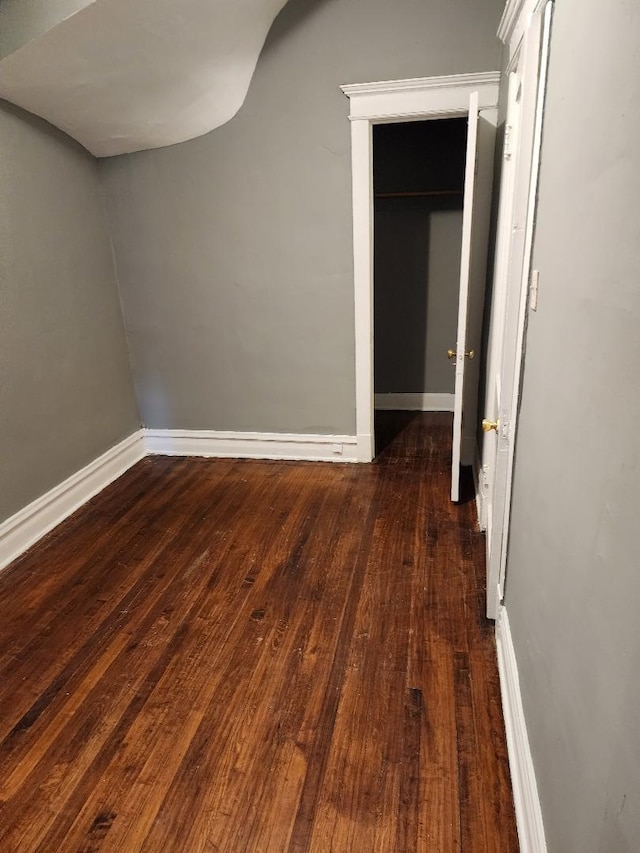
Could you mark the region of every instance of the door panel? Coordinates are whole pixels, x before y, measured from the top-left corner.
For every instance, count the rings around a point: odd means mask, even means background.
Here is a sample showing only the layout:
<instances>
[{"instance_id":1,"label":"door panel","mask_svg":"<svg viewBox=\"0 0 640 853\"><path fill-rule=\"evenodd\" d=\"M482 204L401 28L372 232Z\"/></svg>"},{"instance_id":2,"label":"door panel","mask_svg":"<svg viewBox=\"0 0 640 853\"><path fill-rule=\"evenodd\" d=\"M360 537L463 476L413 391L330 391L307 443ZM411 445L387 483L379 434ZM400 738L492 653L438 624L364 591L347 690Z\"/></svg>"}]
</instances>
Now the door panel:
<instances>
[{"instance_id":1,"label":"door panel","mask_svg":"<svg viewBox=\"0 0 640 853\"><path fill-rule=\"evenodd\" d=\"M473 465L477 442L477 411L481 340L488 246L497 109L478 111L478 92L473 92L470 97L463 211L462 242L457 332L455 356L455 382L451 494L452 501L458 501L460 496L460 465Z\"/></svg>"},{"instance_id":2,"label":"door panel","mask_svg":"<svg viewBox=\"0 0 640 853\"><path fill-rule=\"evenodd\" d=\"M499 423L495 436L486 435L483 447L483 469L488 472L487 519L487 616L495 619L504 590L516 420L519 399L536 199L547 52L549 43L551 3L544 10L534 16L525 34L516 69L517 83L516 97L509 104L511 115L507 115L507 124L517 127L517 136L506 175L510 188L510 194L499 214L499 241L508 235L508 251L506 263L496 268L496 287L503 295L493 319L492 337L499 351L488 375L487 418Z\"/></svg>"}]
</instances>

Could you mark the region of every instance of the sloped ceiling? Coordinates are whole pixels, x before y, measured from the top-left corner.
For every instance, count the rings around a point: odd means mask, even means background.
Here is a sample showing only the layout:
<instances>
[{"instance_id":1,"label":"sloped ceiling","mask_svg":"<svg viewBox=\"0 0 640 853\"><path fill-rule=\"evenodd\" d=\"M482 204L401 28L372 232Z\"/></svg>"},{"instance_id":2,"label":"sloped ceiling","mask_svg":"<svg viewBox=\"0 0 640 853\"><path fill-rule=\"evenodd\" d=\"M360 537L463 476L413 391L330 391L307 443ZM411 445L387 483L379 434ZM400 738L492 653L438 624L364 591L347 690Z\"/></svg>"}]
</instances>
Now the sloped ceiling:
<instances>
[{"instance_id":1,"label":"sloped ceiling","mask_svg":"<svg viewBox=\"0 0 640 853\"><path fill-rule=\"evenodd\" d=\"M231 119L243 104L267 32L285 0L85 0L0 0L0 97L42 117L77 140L98 158L173 144L202 135Z\"/></svg>"}]
</instances>

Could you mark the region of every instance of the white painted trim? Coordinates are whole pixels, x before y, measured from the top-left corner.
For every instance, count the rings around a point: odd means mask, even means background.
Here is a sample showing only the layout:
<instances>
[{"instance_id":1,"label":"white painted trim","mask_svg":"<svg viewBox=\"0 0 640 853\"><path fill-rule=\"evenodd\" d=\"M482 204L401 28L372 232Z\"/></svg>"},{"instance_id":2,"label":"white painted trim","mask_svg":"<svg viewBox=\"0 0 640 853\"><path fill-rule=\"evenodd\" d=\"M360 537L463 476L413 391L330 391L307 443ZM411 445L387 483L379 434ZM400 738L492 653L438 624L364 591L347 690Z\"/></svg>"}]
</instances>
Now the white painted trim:
<instances>
[{"instance_id":1,"label":"white painted trim","mask_svg":"<svg viewBox=\"0 0 640 853\"><path fill-rule=\"evenodd\" d=\"M463 406L465 402L465 367L467 348L466 342L469 320L469 303L473 239L475 231L475 217L476 177L479 172L480 160L478 126L480 118L478 104L478 93L473 91L470 95L467 134L464 179L463 209L457 319L455 369L454 402L454 411L452 431L452 472L450 497L453 502L458 502L460 491L460 466L462 460L474 459L475 455L470 457L462 454L463 436Z\"/></svg>"},{"instance_id":2,"label":"white painted trim","mask_svg":"<svg viewBox=\"0 0 640 853\"><path fill-rule=\"evenodd\" d=\"M371 460L372 435L323 435L219 432L215 431L151 430L147 429L136 432L5 521L0 526L0 571L81 506L148 454L224 457L355 462Z\"/></svg>"},{"instance_id":3,"label":"white painted trim","mask_svg":"<svg viewBox=\"0 0 640 853\"><path fill-rule=\"evenodd\" d=\"M353 462L361 461L360 437L350 435L331 435L235 432L200 430L162 430L144 429L144 445L148 454L212 457L252 458L266 459Z\"/></svg>"},{"instance_id":4,"label":"white painted trim","mask_svg":"<svg viewBox=\"0 0 640 853\"><path fill-rule=\"evenodd\" d=\"M137 431L102 455L88 465L0 524L0 569L5 567L86 502L145 456L141 431Z\"/></svg>"},{"instance_id":5,"label":"white painted trim","mask_svg":"<svg viewBox=\"0 0 640 853\"><path fill-rule=\"evenodd\" d=\"M373 213L372 124L388 121L402 121L468 114L470 93L477 90L482 108L495 108L498 104L500 72L484 73L347 85L340 87L350 99L353 219L356 397L356 430L358 437L358 461L369 461L373 458L374 412L373 373Z\"/></svg>"},{"instance_id":6,"label":"white painted trim","mask_svg":"<svg viewBox=\"0 0 640 853\"><path fill-rule=\"evenodd\" d=\"M450 87L464 87L469 86L476 87L481 85L499 82L500 72L482 72L476 73L405 79L373 82L361 84L347 84L340 87L343 92L350 98L360 95L365 95L373 93L383 93L412 91Z\"/></svg>"},{"instance_id":7,"label":"white painted trim","mask_svg":"<svg viewBox=\"0 0 640 853\"><path fill-rule=\"evenodd\" d=\"M533 16L538 13L548 0L508 0L499 25L497 36L508 48L508 60L510 66L519 49L524 34Z\"/></svg>"},{"instance_id":8,"label":"white painted trim","mask_svg":"<svg viewBox=\"0 0 640 853\"><path fill-rule=\"evenodd\" d=\"M503 536L498 587L502 592L506 573L512 485L514 472L516 435L522 377L522 366L524 361L526 325L533 246L536 218L542 144L542 134L548 69L553 0L543 0L547 3L543 13L539 68L530 172L527 212L524 227L524 244L520 288L519 313L517 320L517 336L514 355L516 365L510 403L510 429L505 492L506 497L502 522Z\"/></svg>"},{"instance_id":9,"label":"white painted trim","mask_svg":"<svg viewBox=\"0 0 640 853\"><path fill-rule=\"evenodd\" d=\"M488 349L490 353L486 378L487 418L500 418L501 428L497 437L486 435L483 442L483 461L490 473L490 489L486 499L487 517L487 617L496 618L505 582L507 563L511 492L522 373L525 355L525 338L531 263L531 251L535 225L538 177L541 153L542 127L553 0L535 0L535 16L521 14L514 37L509 46L517 62L514 66L517 84L523 88L516 123L516 142L512 147L515 158L510 167L511 175L508 186L502 185L497 227L498 259L495 268L493 292L496 300L492 306ZM515 103L510 90L507 121Z\"/></svg>"},{"instance_id":10,"label":"white painted trim","mask_svg":"<svg viewBox=\"0 0 640 853\"><path fill-rule=\"evenodd\" d=\"M354 273L355 332L356 404L356 431L358 436L371 436L368 457L359 461L369 461L373 459L374 412L373 389L374 370L373 349L373 309L372 298L373 264L373 180L372 164L373 151L371 122L366 121L352 121L351 127ZM366 448L363 444L362 451L366 456Z\"/></svg>"},{"instance_id":11,"label":"white painted trim","mask_svg":"<svg viewBox=\"0 0 640 853\"><path fill-rule=\"evenodd\" d=\"M479 94L480 109L495 107L497 102L500 77L500 72L484 72L475 74L467 74L345 85L340 88L350 99L350 116L351 121L364 119L374 122L383 122L448 115L463 115L467 113L470 94L476 90Z\"/></svg>"},{"instance_id":12,"label":"white painted trim","mask_svg":"<svg viewBox=\"0 0 640 853\"><path fill-rule=\"evenodd\" d=\"M154 430L146 429L137 431L57 486L0 524L0 571L42 538L42 537L148 454L216 457L265 458L279 460L304 460L350 462L366 462L372 459L372 435L321 435L262 433L243 433L200 430Z\"/></svg>"},{"instance_id":13,"label":"white painted trim","mask_svg":"<svg viewBox=\"0 0 640 853\"><path fill-rule=\"evenodd\" d=\"M546 853L547 849L540 803L522 701L516 657L506 607L500 607L496 629L496 641L503 710L520 847L521 853Z\"/></svg>"},{"instance_id":14,"label":"white painted trim","mask_svg":"<svg viewBox=\"0 0 640 853\"><path fill-rule=\"evenodd\" d=\"M371 462L375 455L374 446L374 435L371 433L367 434L358 434L356 437L356 457L355 461L368 463Z\"/></svg>"},{"instance_id":15,"label":"white painted trim","mask_svg":"<svg viewBox=\"0 0 640 853\"><path fill-rule=\"evenodd\" d=\"M509 41L527 0L507 0L507 2L498 28L497 37L506 45Z\"/></svg>"},{"instance_id":16,"label":"white painted trim","mask_svg":"<svg viewBox=\"0 0 640 853\"><path fill-rule=\"evenodd\" d=\"M435 412L452 412L454 404L454 395L450 393L375 393L374 398L375 408L379 410L389 410Z\"/></svg>"}]
</instances>

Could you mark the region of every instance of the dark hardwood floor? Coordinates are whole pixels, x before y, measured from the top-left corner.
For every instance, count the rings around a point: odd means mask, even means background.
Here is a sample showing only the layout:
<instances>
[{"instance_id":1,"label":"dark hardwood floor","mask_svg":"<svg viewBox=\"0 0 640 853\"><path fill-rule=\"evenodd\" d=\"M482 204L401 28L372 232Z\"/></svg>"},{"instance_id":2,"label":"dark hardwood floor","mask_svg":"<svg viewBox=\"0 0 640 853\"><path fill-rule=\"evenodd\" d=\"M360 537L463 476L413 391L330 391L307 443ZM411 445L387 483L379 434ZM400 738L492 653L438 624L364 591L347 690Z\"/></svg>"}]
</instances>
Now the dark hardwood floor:
<instances>
[{"instance_id":1,"label":"dark hardwood floor","mask_svg":"<svg viewBox=\"0 0 640 853\"><path fill-rule=\"evenodd\" d=\"M388 419L380 431L387 447L372 465L146 458L0 575L0 849L1 853L143 851L170 853L276 851L512 853L518 849L502 719L492 626L484 617L484 545L474 521L475 504L449 504L449 416L423 415Z\"/></svg>"}]
</instances>

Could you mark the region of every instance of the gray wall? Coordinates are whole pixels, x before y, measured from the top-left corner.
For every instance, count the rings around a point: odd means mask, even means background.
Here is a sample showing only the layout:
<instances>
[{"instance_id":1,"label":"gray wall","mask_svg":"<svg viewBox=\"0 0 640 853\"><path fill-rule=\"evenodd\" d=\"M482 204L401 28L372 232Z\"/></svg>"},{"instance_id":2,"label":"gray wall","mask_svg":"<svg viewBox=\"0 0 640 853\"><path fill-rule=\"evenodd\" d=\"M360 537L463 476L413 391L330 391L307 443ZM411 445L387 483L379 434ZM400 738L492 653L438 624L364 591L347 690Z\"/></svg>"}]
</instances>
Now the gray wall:
<instances>
[{"instance_id":1,"label":"gray wall","mask_svg":"<svg viewBox=\"0 0 640 853\"><path fill-rule=\"evenodd\" d=\"M0 371L0 521L8 517L98 456L140 426L130 375L105 213L96 172L97 162L78 145L48 125L0 101Z\"/></svg>"},{"instance_id":2,"label":"gray wall","mask_svg":"<svg viewBox=\"0 0 640 853\"><path fill-rule=\"evenodd\" d=\"M376 125L373 130L374 160L374 385L377 393L453 393L455 374L445 352L456 341L462 228L462 214L467 128L467 118ZM436 196L402 196L397 193L436 192L460 193Z\"/></svg>"},{"instance_id":3,"label":"gray wall","mask_svg":"<svg viewBox=\"0 0 640 853\"><path fill-rule=\"evenodd\" d=\"M200 139L169 148L100 162L108 198L136 386L144 423L152 427L339 433L355 432L354 355L349 104L337 87L342 83L488 70L499 68L500 53L495 34L504 0L397 0L290 0L274 24L243 108L231 122Z\"/></svg>"},{"instance_id":4,"label":"gray wall","mask_svg":"<svg viewBox=\"0 0 640 853\"><path fill-rule=\"evenodd\" d=\"M636 853L640 848L640 564L638 553L640 449L640 171L638 167L640 6L633 0L612 0L604 7L596 0L558 2L552 39L548 104L545 126L534 266L540 270L539 309L530 318L516 465L506 601L514 636L527 721L551 853Z\"/></svg>"},{"instance_id":5,"label":"gray wall","mask_svg":"<svg viewBox=\"0 0 640 853\"><path fill-rule=\"evenodd\" d=\"M375 293L374 372L376 393L453 393L455 373L445 353L449 347L455 347L456 335L462 228L462 213L457 202L449 204L427 198L382 199L375 202Z\"/></svg>"}]
</instances>

